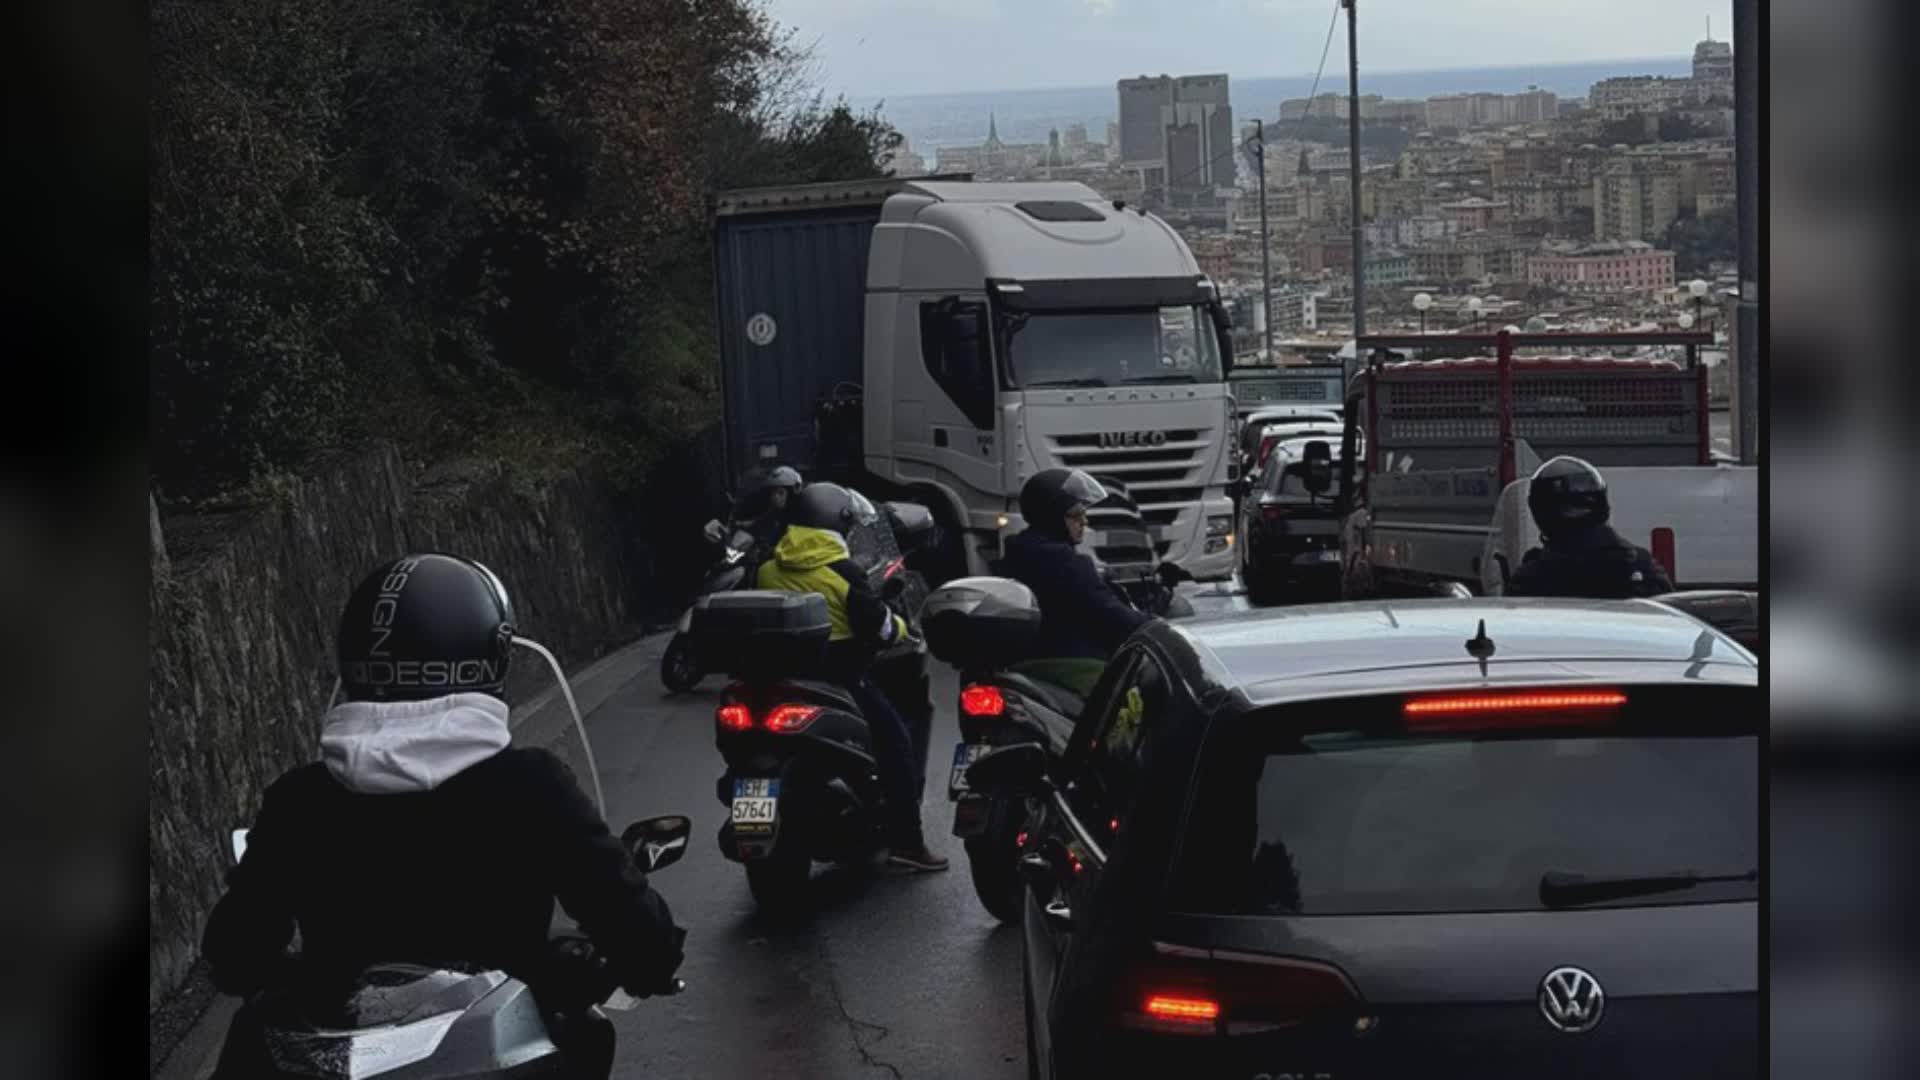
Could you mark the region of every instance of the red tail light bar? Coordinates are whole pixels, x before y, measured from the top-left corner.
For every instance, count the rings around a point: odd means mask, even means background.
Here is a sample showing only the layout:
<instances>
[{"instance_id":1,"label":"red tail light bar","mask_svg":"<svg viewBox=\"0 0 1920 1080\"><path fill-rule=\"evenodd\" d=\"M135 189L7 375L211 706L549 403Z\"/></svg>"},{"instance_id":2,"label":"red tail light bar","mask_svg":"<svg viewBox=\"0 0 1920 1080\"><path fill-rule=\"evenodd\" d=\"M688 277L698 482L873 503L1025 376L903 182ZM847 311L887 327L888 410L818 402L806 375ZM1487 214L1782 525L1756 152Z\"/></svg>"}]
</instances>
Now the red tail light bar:
<instances>
[{"instance_id":1,"label":"red tail light bar","mask_svg":"<svg viewBox=\"0 0 1920 1080\"><path fill-rule=\"evenodd\" d=\"M819 706L783 704L768 710L760 725L770 732L780 734L797 733L803 731L812 724L822 710ZM716 709L716 723L723 730L737 732L750 731L756 724L749 706L739 703L725 703Z\"/></svg>"},{"instance_id":2,"label":"red tail light bar","mask_svg":"<svg viewBox=\"0 0 1920 1080\"><path fill-rule=\"evenodd\" d=\"M1626 694L1616 689L1569 689L1528 691L1480 691L1412 697L1403 702L1402 713L1410 728L1433 731L1455 730L1460 731L1607 721L1628 701Z\"/></svg>"}]
</instances>

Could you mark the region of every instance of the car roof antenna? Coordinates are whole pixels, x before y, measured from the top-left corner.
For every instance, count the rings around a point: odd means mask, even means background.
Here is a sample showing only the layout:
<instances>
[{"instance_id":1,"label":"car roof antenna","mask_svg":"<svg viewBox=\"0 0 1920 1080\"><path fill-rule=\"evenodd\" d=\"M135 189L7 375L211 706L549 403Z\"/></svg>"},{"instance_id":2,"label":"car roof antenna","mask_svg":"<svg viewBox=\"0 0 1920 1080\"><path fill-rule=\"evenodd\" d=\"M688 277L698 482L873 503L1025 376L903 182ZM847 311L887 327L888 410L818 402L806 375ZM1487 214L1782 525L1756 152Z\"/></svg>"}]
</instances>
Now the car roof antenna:
<instances>
[{"instance_id":1,"label":"car roof antenna","mask_svg":"<svg viewBox=\"0 0 1920 1080\"><path fill-rule=\"evenodd\" d=\"M1479 661L1482 678L1488 676L1488 660L1497 652L1495 643L1487 634L1485 619L1480 619L1476 636L1465 643L1467 651L1470 655Z\"/></svg>"}]
</instances>

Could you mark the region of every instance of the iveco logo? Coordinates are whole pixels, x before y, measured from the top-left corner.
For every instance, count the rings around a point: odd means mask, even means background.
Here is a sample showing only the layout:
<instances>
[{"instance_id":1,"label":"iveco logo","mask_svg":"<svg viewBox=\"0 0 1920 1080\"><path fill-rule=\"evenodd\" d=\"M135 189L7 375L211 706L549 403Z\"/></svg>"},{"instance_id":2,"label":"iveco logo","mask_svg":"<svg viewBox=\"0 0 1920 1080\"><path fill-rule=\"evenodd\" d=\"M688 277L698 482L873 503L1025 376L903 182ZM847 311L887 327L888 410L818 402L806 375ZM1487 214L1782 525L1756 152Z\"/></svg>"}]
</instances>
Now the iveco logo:
<instances>
[{"instance_id":1,"label":"iveco logo","mask_svg":"<svg viewBox=\"0 0 1920 1080\"><path fill-rule=\"evenodd\" d=\"M1560 967L1548 973L1542 981L1538 995L1539 1008L1549 1023L1561 1032L1578 1033L1590 1031L1600 1023L1605 1004L1604 994L1596 979L1586 971L1575 967Z\"/></svg>"},{"instance_id":2,"label":"iveco logo","mask_svg":"<svg viewBox=\"0 0 1920 1080\"><path fill-rule=\"evenodd\" d=\"M1168 440L1166 431L1137 431L1135 432L1104 432L1099 435L1099 447L1104 448L1153 447L1163 446Z\"/></svg>"}]
</instances>

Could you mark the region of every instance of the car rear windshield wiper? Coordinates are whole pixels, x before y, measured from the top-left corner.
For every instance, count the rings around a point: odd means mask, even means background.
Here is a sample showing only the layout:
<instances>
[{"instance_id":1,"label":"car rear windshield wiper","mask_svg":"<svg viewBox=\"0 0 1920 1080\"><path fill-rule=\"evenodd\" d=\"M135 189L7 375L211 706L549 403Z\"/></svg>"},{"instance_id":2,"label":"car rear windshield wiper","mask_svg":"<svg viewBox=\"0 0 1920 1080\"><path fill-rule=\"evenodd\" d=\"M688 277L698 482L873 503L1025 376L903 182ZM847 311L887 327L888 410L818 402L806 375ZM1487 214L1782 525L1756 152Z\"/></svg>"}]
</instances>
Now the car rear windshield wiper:
<instances>
[{"instance_id":1,"label":"car rear windshield wiper","mask_svg":"<svg viewBox=\"0 0 1920 1080\"><path fill-rule=\"evenodd\" d=\"M1551 871L1542 875L1539 890L1541 902L1547 907L1566 907L1688 889L1701 884L1758 881L1758 869L1751 869L1743 873L1723 875L1703 875L1688 871L1656 875L1608 877L1595 877Z\"/></svg>"},{"instance_id":2,"label":"car rear windshield wiper","mask_svg":"<svg viewBox=\"0 0 1920 1080\"><path fill-rule=\"evenodd\" d=\"M1103 380L1089 378L1045 380L1024 383L1022 388L1096 388L1108 386Z\"/></svg>"}]
</instances>

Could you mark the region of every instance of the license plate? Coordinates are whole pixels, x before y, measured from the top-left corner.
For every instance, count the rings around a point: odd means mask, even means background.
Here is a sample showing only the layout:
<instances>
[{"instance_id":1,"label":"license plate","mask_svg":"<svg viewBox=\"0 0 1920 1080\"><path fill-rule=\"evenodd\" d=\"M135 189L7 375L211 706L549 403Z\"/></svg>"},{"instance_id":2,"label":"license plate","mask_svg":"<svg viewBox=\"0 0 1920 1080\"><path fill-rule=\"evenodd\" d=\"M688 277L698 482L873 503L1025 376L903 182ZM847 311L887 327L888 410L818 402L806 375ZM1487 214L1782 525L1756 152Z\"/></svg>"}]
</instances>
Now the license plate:
<instances>
[{"instance_id":1,"label":"license plate","mask_svg":"<svg viewBox=\"0 0 1920 1080\"><path fill-rule=\"evenodd\" d=\"M993 749L989 744L960 742L956 747L950 782L950 799L957 799L959 795L969 790L966 779L966 768Z\"/></svg>"},{"instance_id":2,"label":"license plate","mask_svg":"<svg viewBox=\"0 0 1920 1080\"><path fill-rule=\"evenodd\" d=\"M736 779L731 807L731 818L736 833L759 834L771 832L777 820L777 812L779 780L770 778Z\"/></svg>"},{"instance_id":3,"label":"license plate","mask_svg":"<svg viewBox=\"0 0 1920 1080\"><path fill-rule=\"evenodd\" d=\"M1340 522L1331 519L1294 518L1287 521L1287 532L1298 535L1336 535L1340 530Z\"/></svg>"}]
</instances>

